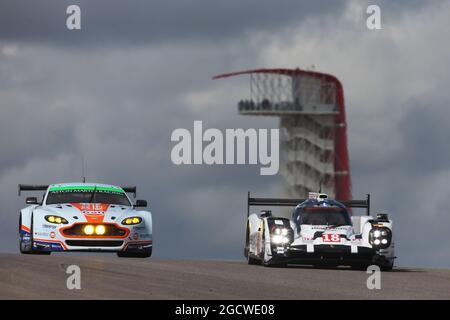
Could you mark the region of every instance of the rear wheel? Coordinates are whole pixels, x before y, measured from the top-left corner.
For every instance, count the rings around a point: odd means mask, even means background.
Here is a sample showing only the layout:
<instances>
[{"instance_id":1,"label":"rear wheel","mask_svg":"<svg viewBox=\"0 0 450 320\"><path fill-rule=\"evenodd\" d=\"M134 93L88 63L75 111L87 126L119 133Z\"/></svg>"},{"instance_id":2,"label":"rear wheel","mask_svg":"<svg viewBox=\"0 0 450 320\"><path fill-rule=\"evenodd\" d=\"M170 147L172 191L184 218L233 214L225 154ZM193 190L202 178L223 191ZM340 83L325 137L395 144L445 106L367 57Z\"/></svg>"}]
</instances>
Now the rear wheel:
<instances>
[{"instance_id":1,"label":"rear wheel","mask_svg":"<svg viewBox=\"0 0 450 320\"><path fill-rule=\"evenodd\" d=\"M145 249L140 252L117 252L117 256L123 258L147 258L151 257L152 253L152 247Z\"/></svg>"}]
</instances>

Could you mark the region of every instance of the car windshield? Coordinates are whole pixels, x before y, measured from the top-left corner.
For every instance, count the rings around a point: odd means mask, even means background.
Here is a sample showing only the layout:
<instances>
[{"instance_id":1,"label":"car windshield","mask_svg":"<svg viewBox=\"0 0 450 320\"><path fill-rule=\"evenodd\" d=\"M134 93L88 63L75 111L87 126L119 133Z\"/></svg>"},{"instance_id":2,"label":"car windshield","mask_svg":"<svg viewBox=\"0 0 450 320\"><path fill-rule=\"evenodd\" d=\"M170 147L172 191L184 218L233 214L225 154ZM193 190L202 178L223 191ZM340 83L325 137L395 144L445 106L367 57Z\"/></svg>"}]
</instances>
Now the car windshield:
<instances>
[{"instance_id":1,"label":"car windshield","mask_svg":"<svg viewBox=\"0 0 450 320\"><path fill-rule=\"evenodd\" d=\"M335 226L346 225L351 225L351 221L348 213L345 209L333 207L334 208L314 207L306 207L300 215L299 224L316 225L331 225Z\"/></svg>"},{"instance_id":2,"label":"car windshield","mask_svg":"<svg viewBox=\"0 0 450 320\"><path fill-rule=\"evenodd\" d=\"M122 189L118 188L93 187L71 188L67 187L59 188L50 188L47 196L46 205L66 203L98 203L122 205L127 206L131 205L126 195Z\"/></svg>"}]
</instances>

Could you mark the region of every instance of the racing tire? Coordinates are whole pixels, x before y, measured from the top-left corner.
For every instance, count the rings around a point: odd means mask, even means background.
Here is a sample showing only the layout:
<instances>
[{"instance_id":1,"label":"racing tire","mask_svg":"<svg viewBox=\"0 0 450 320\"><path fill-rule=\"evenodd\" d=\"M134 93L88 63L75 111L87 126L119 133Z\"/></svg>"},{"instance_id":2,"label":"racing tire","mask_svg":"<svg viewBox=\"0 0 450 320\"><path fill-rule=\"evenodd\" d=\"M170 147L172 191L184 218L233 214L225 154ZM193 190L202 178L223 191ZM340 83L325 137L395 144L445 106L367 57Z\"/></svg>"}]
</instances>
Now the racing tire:
<instances>
[{"instance_id":1,"label":"racing tire","mask_svg":"<svg viewBox=\"0 0 450 320\"><path fill-rule=\"evenodd\" d=\"M366 271L369 265L367 264L354 264L350 266L352 270Z\"/></svg>"},{"instance_id":2,"label":"racing tire","mask_svg":"<svg viewBox=\"0 0 450 320\"><path fill-rule=\"evenodd\" d=\"M19 249L21 254L26 254L45 255L49 255L52 253L49 251L43 251L35 250L32 248L33 242L33 215L31 220L30 235L30 244L27 246L23 241L23 237L21 231L20 232L22 220L21 222L21 217L20 216L19 223Z\"/></svg>"},{"instance_id":3,"label":"racing tire","mask_svg":"<svg viewBox=\"0 0 450 320\"><path fill-rule=\"evenodd\" d=\"M21 254L31 254L31 244L26 245L23 241L23 237L21 233L19 236L19 249Z\"/></svg>"},{"instance_id":4,"label":"racing tire","mask_svg":"<svg viewBox=\"0 0 450 320\"><path fill-rule=\"evenodd\" d=\"M30 241L30 243L28 245L24 242L22 233L21 229L22 221L21 213L19 219L19 249L21 254L31 254L32 248L32 244L31 246L32 241Z\"/></svg>"},{"instance_id":5,"label":"racing tire","mask_svg":"<svg viewBox=\"0 0 450 320\"><path fill-rule=\"evenodd\" d=\"M247 254L247 261L248 265L260 265L261 263L261 261L250 256L250 254Z\"/></svg>"},{"instance_id":6,"label":"racing tire","mask_svg":"<svg viewBox=\"0 0 450 320\"><path fill-rule=\"evenodd\" d=\"M384 271L388 272L393 270L394 264L392 261L391 263L382 265L379 266L381 271L383 272Z\"/></svg>"},{"instance_id":7,"label":"racing tire","mask_svg":"<svg viewBox=\"0 0 450 320\"><path fill-rule=\"evenodd\" d=\"M265 262L262 264L266 267L273 268L285 268L287 265L287 263L279 261L271 261L269 262Z\"/></svg>"},{"instance_id":8,"label":"racing tire","mask_svg":"<svg viewBox=\"0 0 450 320\"><path fill-rule=\"evenodd\" d=\"M147 258L151 257L152 253L152 247L149 248L144 250L140 252L117 252L117 256L121 258Z\"/></svg>"},{"instance_id":9,"label":"racing tire","mask_svg":"<svg viewBox=\"0 0 450 320\"><path fill-rule=\"evenodd\" d=\"M315 269L319 269L328 270L335 269L339 267L339 265L331 264L316 264L311 266Z\"/></svg>"}]
</instances>

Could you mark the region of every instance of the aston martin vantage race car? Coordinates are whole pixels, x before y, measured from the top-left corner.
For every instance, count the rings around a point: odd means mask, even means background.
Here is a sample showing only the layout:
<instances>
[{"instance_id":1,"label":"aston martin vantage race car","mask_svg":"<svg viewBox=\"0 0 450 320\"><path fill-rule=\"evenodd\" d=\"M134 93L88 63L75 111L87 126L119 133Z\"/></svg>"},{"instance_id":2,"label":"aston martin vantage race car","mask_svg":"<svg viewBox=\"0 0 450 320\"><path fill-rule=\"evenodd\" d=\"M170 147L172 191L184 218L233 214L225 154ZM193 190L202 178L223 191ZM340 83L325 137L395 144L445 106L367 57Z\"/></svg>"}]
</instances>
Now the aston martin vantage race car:
<instances>
[{"instance_id":1,"label":"aston martin vantage race car","mask_svg":"<svg viewBox=\"0 0 450 320\"><path fill-rule=\"evenodd\" d=\"M381 270L387 271L392 269L394 264L394 246L392 222L385 213L379 214L375 217L370 216L370 195L364 200L338 201L329 199L327 195L322 193L310 193L308 199L251 198L249 192L248 201L245 255L249 264L262 264L266 266L284 266L288 264L304 264L318 266L337 266L346 265L356 269L364 269L371 265L378 265ZM295 206L291 218L274 217L271 211L266 210L250 214L250 206ZM364 216L352 216L350 208L365 208L368 213Z\"/></svg>"},{"instance_id":2,"label":"aston martin vantage race car","mask_svg":"<svg viewBox=\"0 0 450 320\"><path fill-rule=\"evenodd\" d=\"M19 220L19 243L20 252L24 254L49 254L54 251L106 251L117 252L118 257L150 257L152 253L152 214L148 211L137 210L138 207L147 207L147 201L138 199L133 205L126 193L132 193L136 197L136 187L120 187L104 184L82 183L65 183L63 184L41 185L19 185L19 197L22 191L46 191L41 201L34 197L26 197L26 202L29 206L20 211Z\"/></svg>"}]
</instances>

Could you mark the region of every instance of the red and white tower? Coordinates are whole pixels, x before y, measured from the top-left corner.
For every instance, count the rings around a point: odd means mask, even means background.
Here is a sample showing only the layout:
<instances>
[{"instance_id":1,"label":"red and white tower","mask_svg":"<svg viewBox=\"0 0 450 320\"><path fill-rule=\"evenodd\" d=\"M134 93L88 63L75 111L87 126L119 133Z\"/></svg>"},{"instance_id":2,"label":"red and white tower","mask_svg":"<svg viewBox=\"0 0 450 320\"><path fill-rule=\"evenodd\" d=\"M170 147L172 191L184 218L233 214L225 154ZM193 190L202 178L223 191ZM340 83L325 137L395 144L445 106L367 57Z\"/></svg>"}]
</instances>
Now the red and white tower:
<instances>
[{"instance_id":1,"label":"red and white tower","mask_svg":"<svg viewBox=\"0 0 450 320\"><path fill-rule=\"evenodd\" d=\"M287 192L289 196L298 197L306 197L308 192L320 190L329 194L330 197L342 200L351 200L351 184L347 144L345 111L343 87L339 80L332 75L316 72L297 69L256 69L218 75L213 78L218 79L241 75L250 75L250 95L249 99L238 101L238 112L243 115L255 115L276 116L280 117L280 148L281 172L287 183Z\"/></svg>"}]
</instances>

